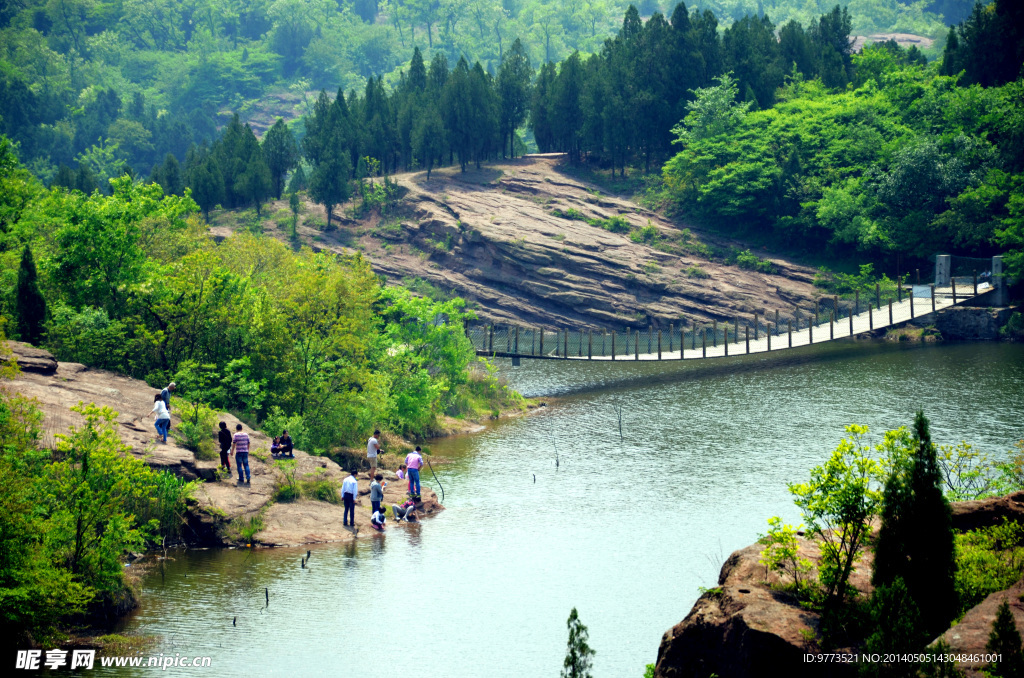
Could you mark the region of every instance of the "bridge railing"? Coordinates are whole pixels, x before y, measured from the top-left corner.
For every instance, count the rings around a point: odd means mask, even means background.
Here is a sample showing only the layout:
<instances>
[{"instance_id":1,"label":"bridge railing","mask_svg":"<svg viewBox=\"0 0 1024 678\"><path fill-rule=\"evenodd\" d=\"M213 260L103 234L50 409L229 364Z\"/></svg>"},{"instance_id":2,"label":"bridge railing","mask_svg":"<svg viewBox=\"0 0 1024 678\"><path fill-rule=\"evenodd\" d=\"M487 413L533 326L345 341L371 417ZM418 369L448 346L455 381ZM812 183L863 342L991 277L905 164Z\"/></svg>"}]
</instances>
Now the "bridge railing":
<instances>
[{"instance_id":1,"label":"bridge railing","mask_svg":"<svg viewBox=\"0 0 1024 678\"><path fill-rule=\"evenodd\" d=\"M683 320L656 327L652 322L641 328L628 326L613 330L588 328L554 329L519 326L474 325L467 327L467 334L479 354L547 358L591 358L638 359L641 355L663 359L680 359L684 351L700 351L700 355L737 354L770 350L846 337L898 323L930 313L937 309L986 291L989 285L972 275L951 277L948 285L938 287L933 283L904 287L901 282L886 298L877 287L872 294L862 295L858 292L848 299L835 295L819 298L812 307L795 309L786 316L777 311L710 320Z\"/></svg>"}]
</instances>

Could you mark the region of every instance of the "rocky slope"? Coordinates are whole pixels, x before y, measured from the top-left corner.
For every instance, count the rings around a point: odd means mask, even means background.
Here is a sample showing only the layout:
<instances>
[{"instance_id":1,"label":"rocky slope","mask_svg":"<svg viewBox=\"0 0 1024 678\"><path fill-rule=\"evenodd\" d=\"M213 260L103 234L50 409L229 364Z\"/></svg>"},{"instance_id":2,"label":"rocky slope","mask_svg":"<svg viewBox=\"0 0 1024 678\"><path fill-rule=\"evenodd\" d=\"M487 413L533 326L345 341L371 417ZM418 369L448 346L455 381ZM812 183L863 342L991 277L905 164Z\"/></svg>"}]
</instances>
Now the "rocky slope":
<instances>
[{"instance_id":1,"label":"rocky slope","mask_svg":"<svg viewBox=\"0 0 1024 678\"><path fill-rule=\"evenodd\" d=\"M702 245L743 249L747 246L694 231L684 234L680 226L628 200L601 194L597 189L560 171L562 158L541 156L506 161L463 173L452 167L434 171L428 181L424 172L396 176L405 194L392 216L355 221L342 219L340 228L325 233L312 226L325 220L323 209L310 203L298 232L301 240L318 248L341 252L361 250L371 261L374 269L394 281L416 277L467 299L485 322L579 328L667 327L671 323L730 319L736 316L777 310L788 316L797 305L806 309L814 305L813 269L772 258L775 275L746 270L698 255ZM634 242L627 233L613 233L579 219L560 217L571 210L588 219L624 218L635 229L651 224L658 233L648 244ZM213 234L227 237L236 225L225 215L214 219ZM264 229L287 240L291 223L264 221ZM286 201L270 205L267 214L287 208Z\"/></svg>"},{"instance_id":2,"label":"rocky slope","mask_svg":"<svg viewBox=\"0 0 1024 678\"><path fill-rule=\"evenodd\" d=\"M817 613L802 608L791 596L772 589L770 585L779 581L775 573L766 574L765 567L758 562L763 546L755 544L733 553L722 567L717 587L706 592L698 599L685 619L664 634L659 649L655 673L656 678L695 678L716 675L720 678L750 678L766 675L766 667L779 667L786 676L843 677L857 675L856 664L806 663L803 654L819 651L814 642L819 622ZM1024 581L1007 590L994 593L968 612L961 621L942 636L955 654L983 654L997 609L1004 599L1009 600L1019 630L1024 634ZM1024 491L995 499L952 504L954 529L963 531L996 525L1006 519L1024 522ZM872 594L870 579L873 553L868 552L858 563L849 583L864 596ZM799 544L800 555L816 565L821 552L813 542L800 538ZM983 665L963 662L959 667L971 678L981 678ZM851 648L839 648L834 652L853 652ZM816 577L816 570L806 576Z\"/></svg>"},{"instance_id":3,"label":"rocky slope","mask_svg":"<svg viewBox=\"0 0 1024 678\"><path fill-rule=\"evenodd\" d=\"M123 443L130 448L130 453L154 468L167 470L189 480L202 480L195 495L197 501L190 511L186 540L211 545L236 543L241 538L240 527L258 515L264 525L253 540L265 545L292 545L356 539L358 535L369 536L370 501L362 495L356 507L356 531L342 527L343 509L342 505L304 499L284 504L271 501L282 476L269 453L270 440L261 433L245 428L252 440L251 485L238 485L233 478L220 479L217 472L219 461L198 461L193 453L169 439L168 444L158 444L150 411L156 390L143 382L108 371L91 369L76 363L57 362L48 352L17 342L6 342L21 370L13 380L1 383L0 387L34 399L43 413L43 446L51 446L56 436L84 423L84 418L69 409L81 402L108 406L117 412L116 424ZM334 461L296 450L296 479L319 474L339 484L346 474ZM385 503L401 503L402 483L390 472L384 474L393 481L385 491ZM424 514L430 515L443 509L433 492L424 486ZM369 494L369 479L364 472L359 477L361 495ZM240 421L228 414L221 416L232 431ZM172 410L172 433L180 422L180 417Z\"/></svg>"}]
</instances>

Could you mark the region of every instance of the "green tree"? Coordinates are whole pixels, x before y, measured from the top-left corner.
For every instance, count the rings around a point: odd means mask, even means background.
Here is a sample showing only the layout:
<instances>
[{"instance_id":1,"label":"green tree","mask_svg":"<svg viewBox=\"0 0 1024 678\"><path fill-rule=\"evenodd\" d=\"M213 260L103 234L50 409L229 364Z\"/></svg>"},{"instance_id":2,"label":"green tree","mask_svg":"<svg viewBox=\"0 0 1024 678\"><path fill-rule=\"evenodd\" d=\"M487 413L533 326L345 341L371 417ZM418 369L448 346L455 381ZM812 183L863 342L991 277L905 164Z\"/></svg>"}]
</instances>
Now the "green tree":
<instances>
[{"instance_id":1,"label":"green tree","mask_svg":"<svg viewBox=\"0 0 1024 678\"><path fill-rule=\"evenodd\" d=\"M223 176L216 158L205 145L190 148L186 160L185 180L191 196L202 211L205 220L209 222L209 211L225 200L225 190Z\"/></svg>"},{"instance_id":2,"label":"green tree","mask_svg":"<svg viewBox=\"0 0 1024 678\"><path fill-rule=\"evenodd\" d=\"M300 155L294 136L286 123L279 117L274 125L267 132L262 143L263 155L269 169L273 184L274 195L280 200L284 186L284 179L288 172L297 166Z\"/></svg>"},{"instance_id":3,"label":"green tree","mask_svg":"<svg viewBox=\"0 0 1024 678\"><path fill-rule=\"evenodd\" d=\"M902 580L921 614L923 631L934 635L947 628L955 613L957 601L955 582L956 566L951 511L942 490L944 483L938 462L936 449L931 441L928 419L920 411L915 417L911 457L895 467L886 482L873 578L875 586L889 585L898 578Z\"/></svg>"},{"instance_id":4,"label":"green tree","mask_svg":"<svg viewBox=\"0 0 1024 678\"><path fill-rule=\"evenodd\" d=\"M44 335L44 327L47 317L47 307L46 302L39 287L36 266L30 247L26 245L23 249L15 293L15 310L17 317L17 333L22 340L34 345L39 345Z\"/></svg>"},{"instance_id":5,"label":"green tree","mask_svg":"<svg viewBox=\"0 0 1024 678\"><path fill-rule=\"evenodd\" d=\"M810 533L818 538L821 544L821 559L819 563L819 578L825 589L827 604L833 609L845 600L848 594L848 581L870 530L870 521L877 514L881 499L881 493L878 488L883 469L880 463L871 457L870 450L863 440L868 431L866 427L852 425L847 427L848 436L841 441L824 465L812 468L809 482L789 485L789 489L797 506L801 509Z\"/></svg>"},{"instance_id":6,"label":"green tree","mask_svg":"<svg viewBox=\"0 0 1024 678\"><path fill-rule=\"evenodd\" d=\"M297 224L300 207L300 200L297 193L293 191L289 195L289 206L292 213L292 236L293 238L297 236Z\"/></svg>"},{"instance_id":7,"label":"green tree","mask_svg":"<svg viewBox=\"0 0 1024 678\"><path fill-rule=\"evenodd\" d=\"M588 629L580 620L575 606L571 611L567 623L569 634L566 653L560 678L591 678L592 659L595 653L588 645Z\"/></svg>"},{"instance_id":8,"label":"green tree","mask_svg":"<svg viewBox=\"0 0 1024 678\"><path fill-rule=\"evenodd\" d=\"M998 609L986 647L987 652L998 655L1000 660L989 665L988 675L994 678L1024 678L1024 652L1022 652L1022 639L1017 627L1016 621L1008 601L1004 598Z\"/></svg>"},{"instance_id":9,"label":"green tree","mask_svg":"<svg viewBox=\"0 0 1024 678\"><path fill-rule=\"evenodd\" d=\"M529 108L530 87L533 71L524 47L518 37L508 52L504 52L497 78L497 86L500 102L500 127L502 139L502 156L507 146L511 156L515 158L514 138L515 132L526 120Z\"/></svg>"},{"instance_id":10,"label":"green tree","mask_svg":"<svg viewBox=\"0 0 1024 678\"><path fill-rule=\"evenodd\" d=\"M910 654L920 652L930 637L923 631L919 611L903 580L898 577L891 582L875 589L871 601L871 619L873 631L865 641L865 650L870 653L876 653L883 656L889 653ZM861 674L875 676L916 678L918 667L914 662L879 662L867 665Z\"/></svg>"}]
</instances>

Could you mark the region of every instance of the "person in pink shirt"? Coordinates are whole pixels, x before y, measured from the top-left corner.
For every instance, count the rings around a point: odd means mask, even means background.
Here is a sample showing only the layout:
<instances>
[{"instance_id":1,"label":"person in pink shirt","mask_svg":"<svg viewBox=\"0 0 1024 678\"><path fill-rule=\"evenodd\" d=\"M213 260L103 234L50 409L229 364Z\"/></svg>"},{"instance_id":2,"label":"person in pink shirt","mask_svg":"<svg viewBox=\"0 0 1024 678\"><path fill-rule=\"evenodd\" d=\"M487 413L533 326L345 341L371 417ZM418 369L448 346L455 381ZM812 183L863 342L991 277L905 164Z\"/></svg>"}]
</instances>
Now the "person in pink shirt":
<instances>
[{"instance_id":1,"label":"person in pink shirt","mask_svg":"<svg viewBox=\"0 0 1024 678\"><path fill-rule=\"evenodd\" d=\"M407 455L405 462L408 470L409 486L409 494L415 499L419 499L421 491L420 478L420 470L424 463L421 455L422 451L420 446L416 446L415 450Z\"/></svg>"}]
</instances>

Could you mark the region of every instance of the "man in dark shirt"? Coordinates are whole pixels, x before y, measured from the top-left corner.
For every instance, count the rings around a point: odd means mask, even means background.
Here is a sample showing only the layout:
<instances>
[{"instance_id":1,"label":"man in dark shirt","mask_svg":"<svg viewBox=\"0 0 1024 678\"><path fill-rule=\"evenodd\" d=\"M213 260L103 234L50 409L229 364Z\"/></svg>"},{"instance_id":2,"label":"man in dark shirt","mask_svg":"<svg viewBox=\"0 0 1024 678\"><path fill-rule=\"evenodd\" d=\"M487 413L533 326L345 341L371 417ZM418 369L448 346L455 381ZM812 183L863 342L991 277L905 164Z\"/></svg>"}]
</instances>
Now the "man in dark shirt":
<instances>
[{"instance_id":1,"label":"man in dark shirt","mask_svg":"<svg viewBox=\"0 0 1024 678\"><path fill-rule=\"evenodd\" d=\"M294 457L293 450L293 443L286 429L284 430L280 438L280 454L289 456L290 457Z\"/></svg>"},{"instance_id":2,"label":"man in dark shirt","mask_svg":"<svg viewBox=\"0 0 1024 678\"><path fill-rule=\"evenodd\" d=\"M227 469L228 473L231 474L229 451L231 447L233 437L227 427L226 422L220 421L219 428L218 438L220 446L220 452L221 466Z\"/></svg>"}]
</instances>

